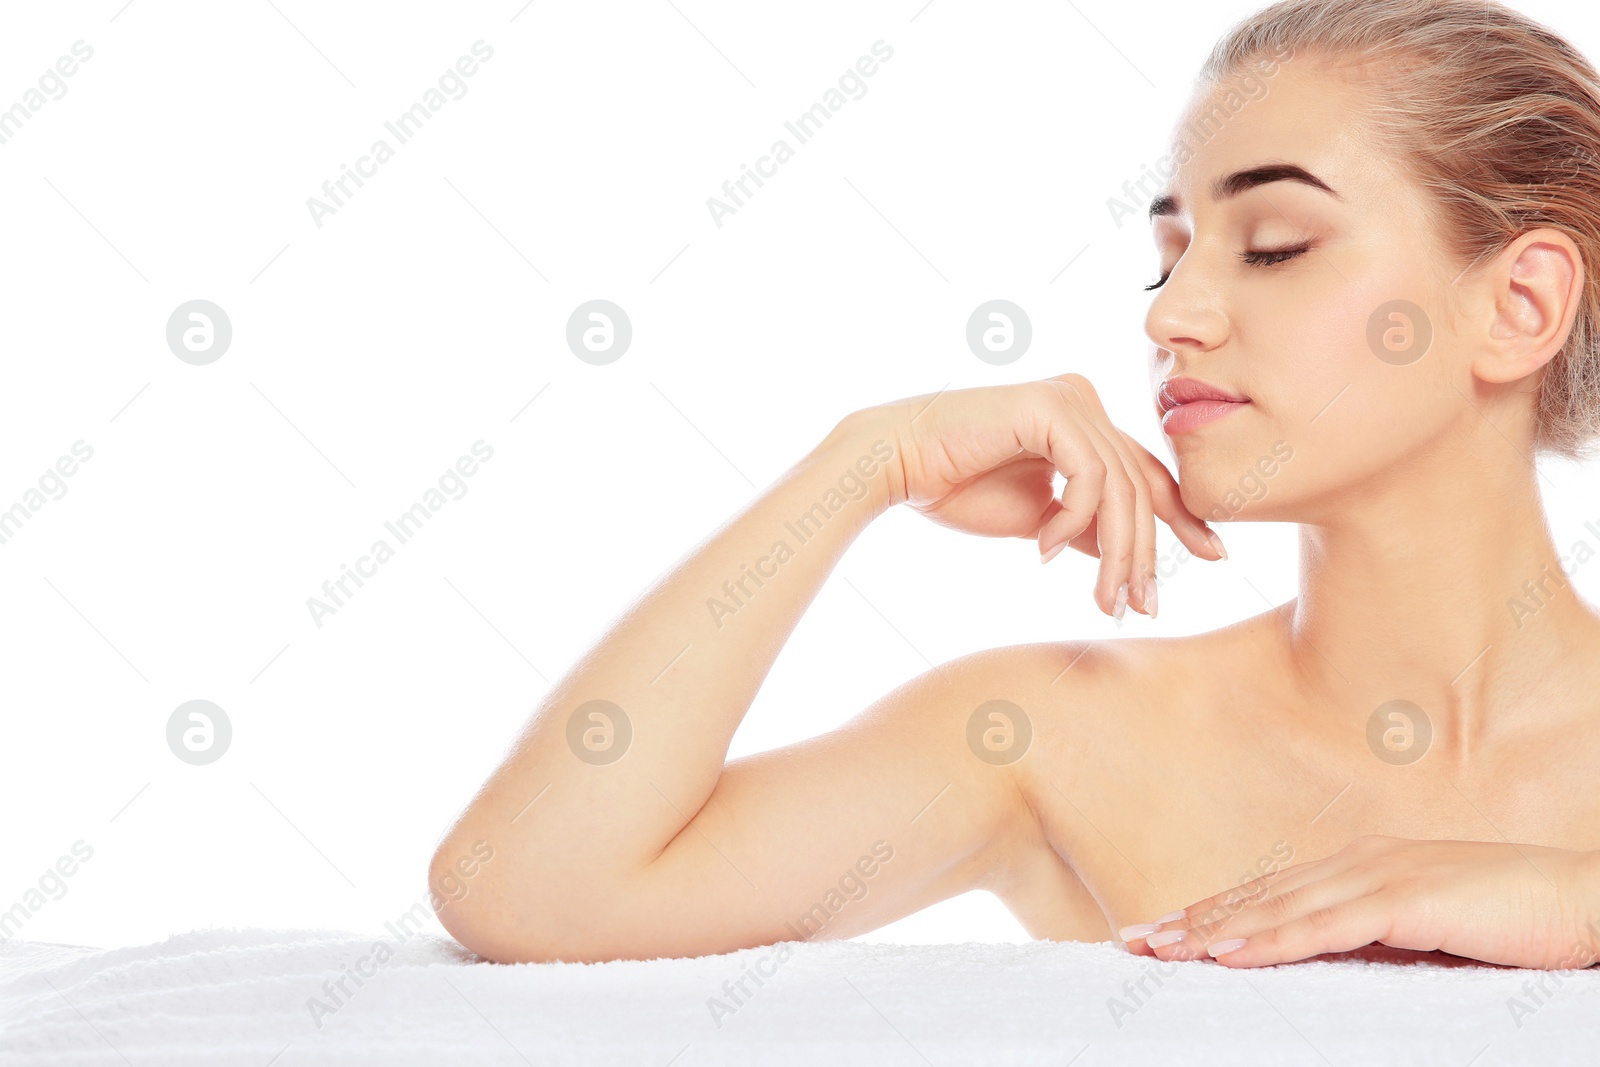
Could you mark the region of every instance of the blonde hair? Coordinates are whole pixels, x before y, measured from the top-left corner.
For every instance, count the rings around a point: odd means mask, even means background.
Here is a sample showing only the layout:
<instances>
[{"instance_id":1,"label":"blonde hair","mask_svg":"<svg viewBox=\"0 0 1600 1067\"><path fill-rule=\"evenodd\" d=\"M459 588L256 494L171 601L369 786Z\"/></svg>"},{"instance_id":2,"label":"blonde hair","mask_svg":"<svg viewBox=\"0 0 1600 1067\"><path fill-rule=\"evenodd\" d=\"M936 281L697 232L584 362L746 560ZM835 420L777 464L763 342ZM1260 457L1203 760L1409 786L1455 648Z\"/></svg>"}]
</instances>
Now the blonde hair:
<instances>
[{"instance_id":1,"label":"blonde hair","mask_svg":"<svg viewBox=\"0 0 1600 1067\"><path fill-rule=\"evenodd\" d=\"M1370 72L1369 86L1378 101L1372 128L1393 160L1429 194L1446 251L1468 268L1497 253L1527 230L1548 226L1569 235L1582 254L1585 274L1578 311L1565 344L1544 369L1537 402L1534 449L1580 460L1591 458L1600 428L1600 147L1600 76L1584 54L1551 30L1493 0L1282 0L1243 20L1218 42L1199 74L1200 85L1212 85L1269 57L1312 55L1340 68L1359 66Z\"/></svg>"}]
</instances>

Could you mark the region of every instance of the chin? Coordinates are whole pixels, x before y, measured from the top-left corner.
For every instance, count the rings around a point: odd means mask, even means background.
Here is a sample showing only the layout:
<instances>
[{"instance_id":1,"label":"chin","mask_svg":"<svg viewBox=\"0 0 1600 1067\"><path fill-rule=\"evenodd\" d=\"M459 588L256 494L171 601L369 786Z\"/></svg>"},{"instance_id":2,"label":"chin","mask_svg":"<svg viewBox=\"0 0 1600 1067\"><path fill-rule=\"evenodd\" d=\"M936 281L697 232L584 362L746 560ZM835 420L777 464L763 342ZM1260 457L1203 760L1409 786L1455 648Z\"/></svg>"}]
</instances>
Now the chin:
<instances>
[{"instance_id":1,"label":"chin","mask_svg":"<svg viewBox=\"0 0 1600 1067\"><path fill-rule=\"evenodd\" d=\"M1263 521L1261 510L1266 500L1276 492L1282 493L1284 469L1294 464L1295 450L1285 439L1256 444L1243 453L1230 449L1225 455L1192 449L1179 456L1177 474L1181 499L1188 510L1209 523L1225 522L1242 519Z\"/></svg>"},{"instance_id":2,"label":"chin","mask_svg":"<svg viewBox=\"0 0 1600 1067\"><path fill-rule=\"evenodd\" d=\"M1219 486L1212 484L1214 479L1208 477L1210 464L1203 462L1182 462L1177 472L1180 499L1190 512L1208 522L1225 521L1230 517L1223 503L1223 493Z\"/></svg>"}]
</instances>

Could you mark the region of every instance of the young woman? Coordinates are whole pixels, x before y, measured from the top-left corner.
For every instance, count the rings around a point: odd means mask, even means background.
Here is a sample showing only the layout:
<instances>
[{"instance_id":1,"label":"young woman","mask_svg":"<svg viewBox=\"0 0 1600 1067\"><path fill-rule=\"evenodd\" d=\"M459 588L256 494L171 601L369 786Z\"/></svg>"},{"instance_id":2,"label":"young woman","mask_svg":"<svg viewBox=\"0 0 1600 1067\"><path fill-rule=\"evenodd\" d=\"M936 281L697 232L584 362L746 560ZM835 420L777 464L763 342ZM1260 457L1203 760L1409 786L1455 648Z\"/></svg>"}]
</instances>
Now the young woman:
<instances>
[{"instance_id":1,"label":"young woman","mask_svg":"<svg viewBox=\"0 0 1600 1067\"><path fill-rule=\"evenodd\" d=\"M1288 0L1237 26L1210 57L1149 214L1162 271L1147 318L1153 413L1162 418L1177 475L1114 425L1083 375L921 396L855 412L646 592L546 697L513 747L441 842L429 877L437 884L472 866L471 893L441 909L440 920L466 947L497 961L598 960L716 953L780 941L855 936L968 889L992 890L1037 938L1125 941L1134 952L1249 967L1378 945L1541 969L1589 966L1600 945L1600 617L1575 595L1541 508L1537 452L1581 458L1599 429L1600 83L1591 64L1552 32L1485 0ZM854 537L895 505L976 535L1035 538L1046 563L1065 546L1100 559L1094 598L1104 612L1156 614L1155 519L1207 561L1226 557L1203 518L1299 524L1300 595L1201 636L1028 644L968 654L904 683L835 732L728 763L728 743L791 630Z\"/></svg>"}]
</instances>

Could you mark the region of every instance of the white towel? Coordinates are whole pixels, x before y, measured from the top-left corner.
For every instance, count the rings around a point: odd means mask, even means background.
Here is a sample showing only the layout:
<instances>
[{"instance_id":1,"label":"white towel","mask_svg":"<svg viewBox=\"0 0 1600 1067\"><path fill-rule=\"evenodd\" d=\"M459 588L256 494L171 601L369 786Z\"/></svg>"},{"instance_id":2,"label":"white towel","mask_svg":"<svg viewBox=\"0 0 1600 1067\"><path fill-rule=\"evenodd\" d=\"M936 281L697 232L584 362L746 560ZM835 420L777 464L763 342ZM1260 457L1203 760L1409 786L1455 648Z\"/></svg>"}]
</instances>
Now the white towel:
<instances>
[{"instance_id":1,"label":"white towel","mask_svg":"<svg viewBox=\"0 0 1600 1067\"><path fill-rule=\"evenodd\" d=\"M1168 965L1108 943L900 946L856 942L794 943L696 959L504 966L481 962L445 937L247 929L198 931L146 946L109 950L12 942L0 947L0 1064L297 1067L315 1064L626 1065L950 1064L1319 1064L1592 1064L1600 1062L1600 970L1548 972L1466 965L1382 950L1256 970L1229 970L1207 960Z\"/></svg>"}]
</instances>

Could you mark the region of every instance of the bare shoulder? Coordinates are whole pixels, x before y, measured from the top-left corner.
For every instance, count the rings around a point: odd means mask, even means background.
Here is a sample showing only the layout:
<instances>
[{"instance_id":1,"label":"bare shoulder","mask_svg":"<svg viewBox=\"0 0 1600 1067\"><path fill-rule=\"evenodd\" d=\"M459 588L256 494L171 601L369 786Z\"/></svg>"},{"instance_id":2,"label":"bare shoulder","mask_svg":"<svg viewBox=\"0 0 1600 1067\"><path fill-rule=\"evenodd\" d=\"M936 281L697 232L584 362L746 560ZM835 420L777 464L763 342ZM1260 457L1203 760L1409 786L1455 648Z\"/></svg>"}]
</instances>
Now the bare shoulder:
<instances>
[{"instance_id":1,"label":"bare shoulder","mask_svg":"<svg viewBox=\"0 0 1600 1067\"><path fill-rule=\"evenodd\" d=\"M978 759L1007 766L1024 801L1026 824L1007 836L989 886L1034 936L1065 940L1103 940L1112 936L1102 906L1075 869L1072 828L1099 822L1059 817L1061 810L1122 803L1131 795L1150 802L1172 785L1158 752L1182 748L1186 740L1217 730L1217 717L1227 714L1233 665L1259 659L1269 623L1260 617L1225 628L1191 636L1046 642L998 647L960 659L972 708L966 711L967 745Z\"/></svg>"},{"instance_id":2,"label":"bare shoulder","mask_svg":"<svg viewBox=\"0 0 1600 1067\"><path fill-rule=\"evenodd\" d=\"M1180 637L1121 637L1098 640L1053 641L995 649L981 661L993 689L1014 704L1014 734L1027 740L1014 749L1014 777L1034 814L1075 797L1152 797L1171 791L1174 775L1222 737L1251 732L1251 722L1271 705L1260 696L1269 686L1278 620L1274 610L1217 629Z\"/></svg>"},{"instance_id":3,"label":"bare shoulder","mask_svg":"<svg viewBox=\"0 0 1600 1067\"><path fill-rule=\"evenodd\" d=\"M1166 637L1122 637L1014 645L992 650L986 659L974 662L995 673L994 686L1027 695L1025 710L1036 737L1044 742L1067 733L1083 741L1107 731L1123 736L1148 728L1181 728L1187 718L1198 728L1211 721L1218 709L1226 709L1242 686L1241 668L1248 664L1258 676L1268 656L1273 633L1272 611L1221 628L1194 635Z\"/></svg>"}]
</instances>

